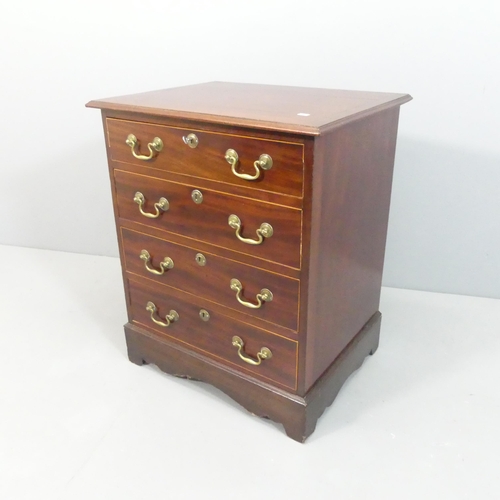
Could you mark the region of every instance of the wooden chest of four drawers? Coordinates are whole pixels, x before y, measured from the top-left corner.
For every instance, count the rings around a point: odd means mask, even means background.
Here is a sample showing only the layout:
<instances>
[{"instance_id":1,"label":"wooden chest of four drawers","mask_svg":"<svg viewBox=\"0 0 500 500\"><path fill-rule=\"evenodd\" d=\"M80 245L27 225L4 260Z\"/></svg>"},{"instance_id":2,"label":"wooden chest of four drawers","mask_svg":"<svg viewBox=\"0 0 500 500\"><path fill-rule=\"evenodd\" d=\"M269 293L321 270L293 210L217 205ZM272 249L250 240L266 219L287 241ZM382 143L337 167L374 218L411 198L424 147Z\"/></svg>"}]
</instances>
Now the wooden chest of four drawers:
<instances>
[{"instance_id":1,"label":"wooden chest of four drawers","mask_svg":"<svg viewBox=\"0 0 500 500\"><path fill-rule=\"evenodd\" d=\"M407 95L221 83L217 82L89 102L102 111L128 314L125 330L130 360L138 364L153 363L168 373L206 381L221 389L253 413L281 422L290 437L303 442L313 431L320 415L333 400L346 379L378 345L380 314L378 310L399 110L399 106L411 98Z\"/></svg>"}]
</instances>

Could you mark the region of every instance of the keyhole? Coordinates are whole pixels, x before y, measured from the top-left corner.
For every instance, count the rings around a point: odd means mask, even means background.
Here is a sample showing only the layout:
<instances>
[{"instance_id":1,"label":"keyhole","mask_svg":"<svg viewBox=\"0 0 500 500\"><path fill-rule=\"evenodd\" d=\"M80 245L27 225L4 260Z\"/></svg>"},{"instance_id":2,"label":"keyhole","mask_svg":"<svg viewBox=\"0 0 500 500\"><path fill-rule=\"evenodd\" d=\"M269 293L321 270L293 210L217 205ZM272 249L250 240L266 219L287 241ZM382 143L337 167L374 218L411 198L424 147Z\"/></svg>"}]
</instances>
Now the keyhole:
<instances>
[{"instance_id":1,"label":"keyhole","mask_svg":"<svg viewBox=\"0 0 500 500\"><path fill-rule=\"evenodd\" d=\"M201 204L203 200L203 194L198 190L196 189L192 191L191 196L193 201L197 204Z\"/></svg>"},{"instance_id":2,"label":"keyhole","mask_svg":"<svg viewBox=\"0 0 500 500\"><path fill-rule=\"evenodd\" d=\"M206 258L203 254L199 253L197 255L196 253L195 259L198 264L198 265L203 266L207 265L206 264Z\"/></svg>"},{"instance_id":3,"label":"keyhole","mask_svg":"<svg viewBox=\"0 0 500 500\"><path fill-rule=\"evenodd\" d=\"M207 310L201 309L199 313L200 318L204 321L206 322L210 319L210 315Z\"/></svg>"},{"instance_id":4,"label":"keyhole","mask_svg":"<svg viewBox=\"0 0 500 500\"><path fill-rule=\"evenodd\" d=\"M182 138L184 143L188 145L191 148L196 148L198 144L198 138L195 134L191 133L187 136L188 137L184 136Z\"/></svg>"}]
</instances>

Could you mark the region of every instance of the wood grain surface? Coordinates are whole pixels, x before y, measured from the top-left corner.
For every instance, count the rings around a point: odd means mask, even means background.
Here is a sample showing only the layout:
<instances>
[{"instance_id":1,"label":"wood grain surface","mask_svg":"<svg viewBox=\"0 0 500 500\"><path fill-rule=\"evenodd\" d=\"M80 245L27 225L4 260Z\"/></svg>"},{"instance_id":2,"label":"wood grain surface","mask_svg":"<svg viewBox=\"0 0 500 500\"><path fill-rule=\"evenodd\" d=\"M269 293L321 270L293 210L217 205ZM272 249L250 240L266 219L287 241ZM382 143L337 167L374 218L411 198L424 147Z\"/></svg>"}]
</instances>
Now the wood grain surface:
<instances>
[{"instance_id":1,"label":"wood grain surface","mask_svg":"<svg viewBox=\"0 0 500 500\"><path fill-rule=\"evenodd\" d=\"M242 321L252 322L252 316L296 331L298 327L299 280L293 279L216 255L216 254L204 252L207 264L200 266L194 258L200 252L197 248L184 246L128 229L122 228L121 235L126 271L161 284L180 289L237 311L241 314ZM231 278L237 278L243 285L243 299L253 304L257 303L255 296L265 287L273 292L273 301L264 303L259 309L253 309L242 305L237 301L235 293L230 287ZM174 267L165 271L163 275L155 275L148 271L139 256L143 249L147 250L151 257L150 267L160 270L159 263L166 257L170 257L174 263Z\"/></svg>"},{"instance_id":2,"label":"wood grain surface","mask_svg":"<svg viewBox=\"0 0 500 500\"><path fill-rule=\"evenodd\" d=\"M402 94L340 90L219 82L201 84L90 101L86 106L104 109L190 119L203 122L218 123L313 135L318 135L331 128L385 109L403 104L411 99L410 95Z\"/></svg>"},{"instance_id":3,"label":"wood grain surface","mask_svg":"<svg viewBox=\"0 0 500 500\"><path fill-rule=\"evenodd\" d=\"M297 342L278 336L230 318L212 309L210 302L194 296L178 292L169 294L165 291L165 287L152 286L129 280L130 303L132 314L132 322L204 354L259 378L273 381L294 390L296 386L297 350ZM272 357L263 361L259 366L253 366L240 359L237 348L232 345L233 335L238 335L244 342L244 353L254 359L262 347L271 349ZM147 301L152 301L158 308L157 316L163 317L174 309L179 315L179 320L165 328L155 324L146 308ZM203 321L198 314L202 308L208 311L211 318L207 321Z\"/></svg>"},{"instance_id":4,"label":"wood grain surface","mask_svg":"<svg viewBox=\"0 0 500 500\"><path fill-rule=\"evenodd\" d=\"M194 203L191 197L192 191L197 188L196 184L187 185L166 181L151 177L115 170L114 177L119 217L139 222L148 226L179 234L266 260L277 262L296 268L300 268L301 236L301 210L281 206L257 201L250 198L238 197L210 190L203 189L203 202L199 204ZM265 222L271 224L274 230L272 237L265 239L261 245L251 245L238 240L233 229L228 224L228 217L233 214L237 215L242 223L242 235L247 238L257 239L256 230ZM155 219L146 218L139 211L139 206L133 201L136 191L142 192L146 200L144 211L155 213L153 206L162 196L168 199L171 208Z\"/></svg>"},{"instance_id":5,"label":"wood grain surface","mask_svg":"<svg viewBox=\"0 0 500 500\"><path fill-rule=\"evenodd\" d=\"M231 397L254 415L269 418L283 425L288 436L297 441L302 443L314 432L317 421L327 407L331 405L344 383L352 373L360 367L365 357L375 352L378 346L380 329L380 314L376 313L353 339L306 395L302 397L261 380L249 378L244 371L221 364L191 349L186 349L180 344L173 343L166 337L153 336L138 324L126 324L125 329L129 359L136 364L153 363L165 372L181 377L204 381L217 387Z\"/></svg>"},{"instance_id":6,"label":"wood grain surface","mask_svg":"<svg viewBox=\"0 0 500 500\"><path fill-rule=\"evenodd\" d=\"M312 180L312 203L309 260L307 311L307 340L305 391L314 383L342 351L373 314L378 312L385 249L399 109L396 107L365 119L351 123L316 140L314 155L315 173Z\"/></svg>"},{"instance_id":7,"label":"wood grain surface","mask_svg":"<svg viewBox=\"0 0 500 500\"><path fill-rule=\"evenodd\" d=\"M185 129L125 120L108 119L106 123L110 153L113 160L194 177L214 180L231 185L220 189L228 190L234 185L289 195L302 198L303 170L303 144L267 140L235 135L200 131L195 128ZM255 175L254 163L263 154L269 154L273 161L272 169L266 171L261 169L257 180L245 180L235 176L225 158L225 154L228 149L234 149L240 158L236 168L236 173ZM140 160L134 157L130 147L125 142L129 134L134 134L139 142L135 149L137 154L150 155L147 146L157 136L163 141L163 149L155 154L151 160ZM183 142L183 138L194 132L199 141L197 148L191 148Z\"/></svg>"}]
</instances>

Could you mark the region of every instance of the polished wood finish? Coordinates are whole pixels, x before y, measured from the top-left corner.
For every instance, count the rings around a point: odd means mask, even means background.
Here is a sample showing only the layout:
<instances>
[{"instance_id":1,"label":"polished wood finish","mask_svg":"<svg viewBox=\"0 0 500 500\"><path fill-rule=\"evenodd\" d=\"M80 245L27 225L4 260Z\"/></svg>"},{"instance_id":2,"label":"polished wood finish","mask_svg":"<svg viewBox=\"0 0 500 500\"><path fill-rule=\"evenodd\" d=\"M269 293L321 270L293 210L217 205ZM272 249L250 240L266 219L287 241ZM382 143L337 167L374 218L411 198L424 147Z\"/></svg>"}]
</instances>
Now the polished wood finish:
<instances>
[{"instance_id":1,"label":"polished wood finish","mask_svg":"<svg viewBox=\"0 0 500 500\"><path fill-rule=\"evenodd\" d=\"M334 127L340 126L347 122L373 114L388 108L401 105L412 98L406 94L394 94L374 92L340 90L218 82L207 83L98 100L89 102L87 106L118 112L129 112L184 119L205 123L220 124L310 135L319 135Z\"/></svg>"},{"instance_id":2,"label":"polished wood finish","mask_svg":"<svg viewBox=\"0 0 500 500\"><path fill-rule=\"evenodd\" d=\"M274 141L231 134L212 133L192 128L187 129L148 124L135 121L108 119L106 125L111 156L113 160L177 173L182 175L214 180L225 183L266 191L276 192L298 197L302 197L303 181L303 144L279 141ZM269 154L274 162L270 170L262 170L258 179L250 181L235 176L231 170L231 166L225 159L225 154L230 148L238 152L239 160L236 171L242 174L255 175L254 162L263 154ZM156 137L162 139L164 146L150 161L139 160L134 157L129 146L124 142L129 134L134 134L140 143L139 148L145 154L150 154L146 145ZM197 148L190 148L182 139L194 132L199 140ZM186 182L193 182L186 178Z\"/></svg>"},{"instance_id":3,"label":"polished wood finish","mask_svg":"<svg viewBox=\"0 0 500 500\"><path fill-rule=\"evenodd\" d=\"M201 204L194 203L191 197L192 191L199 188L196 184L187 185L175 183L151 177L115 170L114 173L119 217L143 223L156 228L186 236L195 240L208 241L215 245L251 255L260 259L277 262L295 268L300 268L301 236L301 211L282 206L260 202L249 198L237 197L202 188L203 200ZM228 224L228 218L232 213L240 217L243 227L242 233L244 237L256 239L256 231L262 223L266 222L272 225L274 232L273 236L265 239L261 245L251 245L238 240L233 229ZM155 219L148 219L140 213L139 207L134 201L134 196L137 191L142 192L146 200L144 212L155 213L153 206L162 196L169 201L170 208Z\"/></svg>"},{"instance_id":4,"label":"polished wood finish","mask_svg":"<svg viewBox=\"0 0 500 500\"><path fill-rule=\"evenodd\" d=\"M102 109L129 320L125 328L130 359L136 363L152 362L168 373L204 380L218 387L254 413L283 423L289 436L301 442L313 431L318 417L333 400L347 377L377 348L381 317L378 310L397 128L400 105L411 99L408 95L215 83L90 102L89 106ZM257 183L235 178L223 156L226 146L237 150L246 173L260 154L272 151L278 161ZM139 137L141 153L155 135L164 139L164 149L151 160L135 160L124 140L130 132ZM275 233L260 245L249 245L238 240L227 220L234 213L242 220L242 236L253 239L263 221L272 225ZM237 277L244 285L244 299L252 302L263 287L272 290L274 299L252 310L238 303L228 281ZM272 349L273 356L256 367L241 360L231 342L233 334L244 338L246 354L255 356L263 346ZM181 319L166 328L155 325L145 307L149 300L154 301L163 317L175 308ZM143 216L133 198L138 190L146 197L145 210L152 213L160 197L168 198L171 207L154 220ZM174 259L174 266L159 277L148 272L138 254L147 249L156 268L165 256ZM181 138L195 130L200 139L199 148L189 148ZM194 188L203 192L203 202L197 205L190 197ZM194 258L199 251L207 257L207 266L199 266ZM210 320L204 323L198 314L201 307L210 312Z\"/></svg>"},{"instance_id":5,"label":"polished wood finish","mask_svg":"<svg viewBox=\"0 0 500 500\"><path fill-rule=\"evenodd\" d=\"M186 347L264 380L275 382L292 390L296 390L297 366L297 342L285 338L228 317L213 309L211 302L195 296L184 293L178 290L165 290L144 282L135 281L130 279L128 285L130 296L131 323L150 330ZM232 338L235 334L241 337L245 344L244 351L253 358L263 346L271 350L273 356L255 367L240 359L237 348L232 345ZM155 324L146 308L147 301L152 301L158 308L158 319L163 319L173 309L179 314L179 320L171 323L169 327L162 327ZM203 321L198 314L203 309L211 315L208 321Z\"/></svg>"},{"instance_id":6,"label":"polished wood finish","mask_svg":"<svg viewBox=\"0 0 500 500\"><path fill-rule=\"evenodd\" d=\"M129 273L137 275L171 287L180 289L238 311L247 322L252 322L251 316L286 327L295 332L298 330L299 280L269 272L265 270L220 257L216 254L205 252L206 264L201 267L194 258L200 252L197 248L181 246L164 239L155 238L146 234L122 228L121 233L125 269ZM251 309L240 304L236 299L235 292L230 289L231 278L237 278L244 287L243 298L255 304L255 296L265 287L273 292L273 301L264 303L260 309ZM147 250L151 256L154 269L159 269L159 263L166 257L170 257L174 263L174 267L168 270L162 275L155 275L147 271L143 261L138 257L143 249Z\"/></svg>"},{"instance_id":7,"label":"polished wood finish","mask_svg":"<svg viewBox=\"0 0 500 500\"><path fill-rule=\"evenodd\" d=\"M327 407L331 405L347 378L361 366L366 356L373 354L378 348L380 328L380 313L376 313L323 374L304 397L292 392L282 390L278 387L245 377L240 370L235 370L200 355L196 352L171 343L165 338L152 337L150 332L132 324L125 325L129 359L134 363L140 365L151 363L157 365L161 370L179 377L203 381L212 384L224 392L254 415L268 418L283 425L288 436L297 441L303 442L314 432L317 421Z\"/></svg>"},{"instance_id":8,"label":"polished wood finish","mask_svg":"<svg viewBox=\"0 0 500 500\"><path fill-rule=\"evenodd\" d=\"M307 324L308 329L305 386L306 391L342 351L355 335L378 309L379 305L389 207L399 110L397 106L327 133L316 141L314 153L315 165L315 175L312 180L313 197L312 202Z\"/></svg>"}]
</instances>

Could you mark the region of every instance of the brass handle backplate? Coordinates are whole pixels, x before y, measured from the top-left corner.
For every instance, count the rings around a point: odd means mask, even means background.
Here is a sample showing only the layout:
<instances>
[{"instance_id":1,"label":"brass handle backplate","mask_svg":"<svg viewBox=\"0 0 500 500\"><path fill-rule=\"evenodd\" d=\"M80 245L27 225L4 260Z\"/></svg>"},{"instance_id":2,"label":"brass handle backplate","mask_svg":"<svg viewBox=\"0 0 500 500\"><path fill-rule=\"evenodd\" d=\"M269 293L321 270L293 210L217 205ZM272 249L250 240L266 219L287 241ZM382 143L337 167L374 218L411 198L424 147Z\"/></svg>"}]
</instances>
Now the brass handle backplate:
<instances>
[{"instance_id":1,"label":"brass handle backplate","mask_svg":"<svg viewBox=\"0 0 500 500\"><path fill-rule=\"evenodd\" d=\"M243 352L244 344L243 340L238 336L233 336L232 341L232 345L238 348L238 354L241 359L247 363L252 365L257 366L261 364L263 360L272 358L272 353L270 349L266 347L262 347L258 353L256 354L257 360L249 356Z\"/></svg>"},{"instance_id":2,"label":"brass handle backplate","mask_svg":"<svg viewBox=\"0 0 500 500\"><path fill-rule=\"evenodd\" d=\"M158 202L154 204L155 209L155 213L153 214L144 211L143 207L146 201L144 195L140 192L136 192L134 196L133 201L139 205L139 209L141 214L146 217L151 218L158 218L162 212L169 210L169 203L167 199L163 197L160 198Z\"/></svg>"},{"instance_id":3,"label":"brass handle backplate","mask_svg":"<svg viewBox=\"0 0 500 500\"><path fill-rule=\"evenodd\" d=\"M147 250L141 250L140 255L139 254L140 259L144 261L144 263L146 270L153 274L158 275L164 275L165 271L174 267L174 261L169 257L165 257L162 262L158 265L160 266L160 271L151 266L151 256Z\"/></svg>"},{"instance_id":4,"label":"brass handle backplate","mask_svg":"<svg viewBox=\"0 0 500 500\"><path fill-rule=\"evenodd\" d=\"M243 287L241 283L238 279L233 278L230 282L230 289L236 292L236 298L240 304L249 308L256 309L260 308L264 302L270 302L273 300L273 296L272 292L268 289L264 288L256 296L257 304L246 301L241 298L241 295L243 291Z\"/></svg>"},{"instance_id":5,"label":"brass handle backplate","mask_svg":"<svg viewBox=\"0 0 500 500\"><path fill-rule=\"evenodd\" d=\"M146 305L146 310L150 313L152 321L156 324L162 327L166 327L170 326L170 324L179 320L179 314L175 310L171 310L169 314L165 316L166 322L163 321L155 317L157 309L156 305L150 301Z\"/></svg>"},{"instance_id":6,"label":"brass handle backplate","mask_svg":"<svg viewBox=\"0 0 500 500\"><path fill-rule=\"evenodd\" d=\"M136 146L138 145L138 141L135 135L129 134L125 142L131 149L133 156L137 159L145 161L150 160L154 157L155 153L159 153L163 148L163 141L159 137L155 137L152 142L148 143L147 147L148 147L150 154L147 156L136 153Z\"/></svg>"},{"instance_id":7,"label":"brass handle backplate","mask_svg":"<svg viewBox=\"0 0 500 500\"><path fill-rule=\"evenodd\" d=\"M231 165L231 169L234 175L242 179L251 181L259 179L261 174L261 170L269 170L273 167L273 162L272 158L268 154L264 154L260 155L259 159L254 162L255 174L253 175L247 174L243 174L236 171L236 167L239 161L239 157L236 151L232 149L228 149L225 154L225 158L227 162Z\"/></svg>"},{"instance_id":8,"label":"brass handle backplate","mask_svg":"<svg viewBox=\"0 0 500 500\"><path fill-rule=\"evenodd\" d=\"M257 245L262 244L265 238L270 238L273 234L273 227L269 224L265 222L261 224L260 228L257 229L256 232L258 239L254 240L249 238L241 237L241 228L242 226L241 221L237 215L233 214L228 217L228 225L236 231L236 237L241 241L248 244Z\"/></svg>"}]
</instances>

